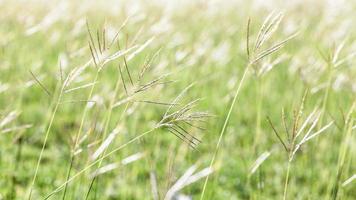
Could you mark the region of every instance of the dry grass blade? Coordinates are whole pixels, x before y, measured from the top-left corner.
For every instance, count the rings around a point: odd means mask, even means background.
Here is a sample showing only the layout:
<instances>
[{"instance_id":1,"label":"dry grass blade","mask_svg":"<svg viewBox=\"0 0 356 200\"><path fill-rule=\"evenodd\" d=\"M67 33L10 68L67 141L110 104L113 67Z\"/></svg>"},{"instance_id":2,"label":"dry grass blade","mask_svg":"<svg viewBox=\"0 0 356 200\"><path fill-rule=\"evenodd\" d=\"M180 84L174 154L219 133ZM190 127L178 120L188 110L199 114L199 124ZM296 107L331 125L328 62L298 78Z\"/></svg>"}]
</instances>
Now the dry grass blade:
<instances>
[{"instance_id":1,"label":"dry grass blade","mask_svg":"<svg viewBox=\"0 0 356 200\"><path fill-rule=\"evenodd\" d=\"M283 146L286 152L289 152L289 149L281 137L278 132L275 128L269 117L267 117L267 120L272 128L275 134Z\"/></svg>"},{"instance_id":2,"label":"dry grass blade","mask_svg":"<svg viewBox=\"0 0 356 200\"><path fill-rule=\"evenodd\" d=\"M120 76L125 92L127 96L128 94L128 93L126 85L122 72L122 71L120 63L118 66L120 74Z\"/></svg>"},{"instance_id":3,"label":"dry grass blade","mask_svg":"<svg viewBox=\"0 0 356 200\"><path fill-rule=\"evenodd\" d=\"M316 112L316 109L315 109L311 112L313 113L310 113L302 125L299 129L295 136L296 137L298 137L304 130L308 124L311 119L320 115L320 113L316 113ZM315 114L317 115L315 117Z\"/></svg>"},{"instance_id":4,"label":"dry grass blade","mask_svg":"<svg viewBox=\"0 0 356 200\"><path fill-rule=\"evenodd\" d=\"M99 82L93 82L95 83L90 83L86 84L76 87L65 90L64 93L69 93L77 90L86 88L94 85L98 83Z\"/></svg>"},{"instance_id":5,"label":"dry grass blade","mask_svg":"<svg viewBox=\"0 0 356 200\"><path fill-rule=\"evenodd\" d=\"M289 130L286 120L286 117L284 109L282 109L282 120L283 126L285 130L285 133L287 137L288 142L290 143L291 141Z\"/></svg>"},{"instance_id":6,"label":"dry grass blade","mask_svg":"<svg viewBox=\"0 0 356 200\"><path fill-rule=\"evenodd\" d=\"M110 62L119 58L127 54L140 46L136 45L135 45L129 48L124 50L120 50L110 55L103 59L101 66L103 66Z\"/></svg>"},{"instance_id":7,"label":"dry grass blade","mask_svg":"<svg viewBox=\"0 0 356 200\"><path fill-rule=\"evenodd\" d=\"M31 75L40 86L45 92L50 98L52 95L50 91L41 83L33 73L30 69L29 71Z\"/></svg>"},{"instance_id":8,"label":"dry grass blade","mask_svg":"<svg viewBox=\"0 0 356 200\"><path fill-rule=\"evenodd\" d=\"M2 134L11 132L18 131L30 128L32 127L32 124L26 124L24 125L16 126L0 130L1 135Z\"/></svg>"},{"instance_id":9,"label":"dry grass blade","mask_svg":"<svg viewBox=\"0 0 356 200\"><path fill-rule=\"evenodd\" d=\"M167 106L176 106L180 104L175 104L163 102L152 101L146 100L136 100L135 102L143 103L152 104Z\"/></svg>"},{"instance_id":10,"label":"dry grass blade","mask_svg":"<svg viewBox=\"0 0 356 200\"><path fill-rule=\"evenodd\" d=\"M88 61L83 65L79 67L76 67L71 70L63 84L64 87L68 87L73 81L83 73L83 71L87 69L90 65L92 61L93 60L90 60Z\"/></svg>"},{"instance_id":11,"label":"dry grass blade","mask_svg":"<svg viewBox=\"0 0 356 200\"><path fill-rule=\"evenodd\" d=\"M59 60L59 64L60 76L61 82L63 85L64 78L63 77L63 73L62 60Z\"/></svg>"},{"instance_id":12,"label":"dry grass blade","mask_svg":"<svg viewBox=\"0 0 356 200\"><path fill-rule=\"evenodd\" d=\"M126 57L127 56L123 55L124 65L130 81L131 85L133 85L133 83L130 71L129 72L129 68L127 62ZM118 40L118 45L120 51L121 49L120 44ZM121 71L120 73L122 73Z\"/></svg>"},{"instance_id":13,"label":"dry grass blade","mask_svg":"<svg viewBox=\"0 0 356 200\"><path fill-rule=\"evenodd\" d=\"M129 78L131 85L133 85L133 82L130 71L129 72L129 68L126 60L126 56L124 55L123 57L125 68Z\"/></svg>"},{"instance_id":14,"label":"dry grass blade","mask_svg":"<svg viewBox=\"0 0 356 200\"><path fill-rule=\"evenodd\" d=\"M91 52L94 62L96 65L96 67L98 63L96 59L94 58L99 58L98 52L97 52L94 40L90 29L88 21L86 21L87 33L88 31L89 39L89 45Z\"/></svg>"},{"instance_id":15,"label":"dry grass blade","mask_svg":"<svg viewBox=\"0 0 356 200\"><path fill-rule=\"evenodd\" d=\"M356 174L353 175L343 182L342 185L344 187L348 185L356 179Z\"/></svg>"},{"instance_id":16,"label":"dry grass blade","mask_svg":"<svg viewBox=\"0 0 356 200\"><path fill-rule=\"evenodd\" d=\"M354 53L351 53L344 58L339 60L339 61L334 64L335 67L337 67L341 65L350 60L356 56L356 52L352 52Z\"/></svg>"},{"instance_id":17,"label":"dry grass blade","mask_svg":"<svg viewBox=\"0 0 356 200\"><path fill-rule=\"evenodd\" d=\"M91 160L96 160L108 147L119 133L119 131L115 129L103 142L100 146L93 154L91 157Z\"/></svg>"},{"instance_id":18,"label":"dry grass blade","mask_svg":"<svg viewBox=\"0 0 356 200\"><path fill-rule=\"evenodd\" d=\"M19 116L20 112L16 111L12 111L3 118L1 119L0 124L0 129L2 128L13 121L14 120Z\"/></svg>"},{"instance_id":19,"label":"dry grass blade","mask_svg":"<svg viewBox=\"0 0 356 200\"><path fill-rule=\"evenodd\" d=\"M187 139L185 135L178 131L172 128L168 128L169 133L170 132L178 138L187 144L193 149L196 150L196 145L198 144L196 144L188 139Z\"/></svg>"},{"instance_id":20,"label":"dry grass blade","mask_svg":"<svg viewBox=\"0 0 356 200\"><path fill-rule=\"evenodd\" d=\"M133 96L129 96L125 98L121 100L120 100L113 104L112 108L114 108L120 106L129 102L133 100L135 98Z\"/></svg>"},{"instance_id":21,"label":"dry grass blade","mask_svg":"<svg viewBox=\"0 0 356 200\"><path fill-rule=\"evenodd\" d=\"M173 184L167 192L165 196L164 200L171 200L174 198L175 194L181 190L185 187L207 176L213 172L212 168L208 167L194 174L195 170L196 172L197 166L195 165L193 165Z\"/></svg>"},{"instance_id":22,"label":"dry grass blade","mask_svg":"<svg viewBox=\"0 0 356 200\"><path fill-rule=\"evenodd\" d=\"M153 37L148 40L135 51L128 56L127 61L129 61L134 58L134 57L145 49L148 45L152 43L155 38L156 37Z\"/></svg>"},{"instance_id":23,"label":"dry grass blade","mask_svg":"<svg viewBox=\"0 0 356 200\"><path fill-rule=\"evenodd\" d=\"M155 172L151 171L150 174L150 179L151 191L153 196L153 200L159 200L159 194L158 189L157 178Z\"/></svg>"},{"instance_id":24,"label":"dry grass blade","mask_svg":"<svg viewBox=\"0 0 356 200\"><path fill-rule=\"evenodd\" d=\"M96 58L96 56L94 54L92 44L91 46L90 41L88 45L89 45L90 52L92 57L93 63L94 61L94 65L97 69L98 65L98 58Z\"/></svg>"},{"instance_id":25,"label":"dry grass blade","mask_svg":"<svg viewBox=\"0 0 356 200\"><path fill-rule=\"evenodd\" d=\"M309 136L309 130L308 132L300 142L295 146L291 156L290 159L290 160L294 160L293 159L296 153L304 143L305 143L311 139L317 136L323 132L330 127L333 123L333 121L323 127L318 131ZM316 119L315 121L317 121Z\"/></svg>"},{"instance_id":26,"label":"dry grass blade","mask_svg":"<svg viewBox=\"0 0 356 200\"><path fill-rule=\"evenodd\" d=\"M112 163L104 166L98 169L93 173L92 172L91 177L93 177L101 175L109 172L113 170L118 168L121 165L127 165L140 159L144 157L144 153L140 152L129 156L121 160L121 162Z\"/></svg>"},{"instance_id":27,"label":"dry grass blade","mask_svg":"<svg viewBox=\"0 0 356 200\"><path fill-rule=\"evenodd\" d=\"M266 151L262 153L256 160L252 166L250 172L250 176L254 174L262 163L271 155L271 152L267 151Z\"/></svg>"},{"instance_id":28,"label":"dry grass blade","mask_svg":"<svg viewBox=\"0 0 356 200\"><path fill-rule=\"evenodd\" d=\"M92 100L71 100L67 101L63 101L58 104L61 104L76 103L96 103L96 101Z\"/></svg>"},{"instance_id":29,"label":"dry grass blade","mask_svg":"<svg viewBox=\"0 0 356 200\"><path fill-rule=\"evenodd\" d=\"M121 31L126 25L129 20L130 16L128 16L124 21L116 33L109 45L108 48L111 48L112 46L115 42L116 41L117 41L119 34Z\"/></svg>"},{"instance_id":30,"label":"dry grass blade","mask_svg":"<svg viewBox=\"0 0 356 200\"><path fill-rule=\"evenodd\" d=\"M334 50L332 58L332 62L334 65L337 61L339 57L339 55L341 51L345 45L346 41L346 39L345 39L335 48L335 52Z\"/></svg>"},{"instance_id":31,"label":"dry grass blade","mask_svg":"<svg viewBox=\"0 0 356 200\"><path fill-rule=\"evenodd\" d=\"M326 125L323 127L318 131L312 134L306 138L305 138L303 143L304 143L311 139L315 137L326 130L327 129L335 122L333 121L330 122Z\"/></svg>"},{"instance_id":32,"label":"dry grass blade","mask_svg":"<svg viewBox=\"0 0 356 200\"><path fill-rule=\"evenodd\" d=\"M97 33L97 38L98 48L100 52L100 54L104 53L102 52L102 48L101 44L100 33L98 29L96 33Z\"/></svg>"},{"instance_id":33,"label":"dry grass blade","mask_svg":"<svg viewBox=\"0 0 356 200\"><path fill-rule=\"evenodd\" d=\"M248 19L246 33L246 52L248 60L249 62L250 58L250 38L249 40L250 34L250 24L251 20L249 17Z\"/></svg>"},{"instance_id":34,"label":"dry grass blade","mask_svg":"<svg viewBox=\"0 0 356 200\"><path fill-rule=\"evenodd\" d=\"M106 51L106 31L105 26L102 31L102 38L103 50L101 51Z\"/></svg>"}]
</instances>

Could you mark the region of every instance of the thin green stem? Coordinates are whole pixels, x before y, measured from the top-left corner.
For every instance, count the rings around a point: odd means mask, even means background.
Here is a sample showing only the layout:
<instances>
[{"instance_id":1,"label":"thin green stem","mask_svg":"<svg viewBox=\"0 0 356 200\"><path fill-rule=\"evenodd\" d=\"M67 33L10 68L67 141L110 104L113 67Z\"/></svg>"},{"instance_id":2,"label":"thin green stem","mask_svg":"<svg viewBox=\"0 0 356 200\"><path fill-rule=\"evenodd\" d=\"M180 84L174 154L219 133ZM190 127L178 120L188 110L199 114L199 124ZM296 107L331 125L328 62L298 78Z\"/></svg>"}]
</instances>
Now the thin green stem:
<instances>
[{"instance_id":1,"label":"thin green stem","mask_svg":"<svg viewBox=\"0 0 356 200\"><path fill-rule=\"evenodd\" d=\"M75 141L71 154L70 164L68 170L66 181L67 182L69 177L70 177L71 172L75 158L74 154L78 144L84 124L84 122L86 118L88 110L88 108L89 107L85 106L82 117L80 125L77 133L75 137ZM94 90L96 84L93 84L97 82L99 75L100 71L98 69L97 71L94 80L89 93L88 96L87 101L89 101L92 97ZM64 200L65 199L68 185L66 183L62 199Z\"/></svg>"},{"instance_id":2,"label":"thin green stem","mask_svg":"<svg viewBox=\"0 0 356 200\"><path fill-rule=\"evenodd\" d=\"M238 95L241 89L246 76L250 65L247 65L244 71L241 79L235 92L235 94L229 109L228 113L226 117L222 128L220 132L219 138L217 144L212 158L210 163L210 167L211 169L215 161L223 136L232 112L234 106L237 100ZM205 179L205 180L200 200L203 200L204 198L205 193L207 185L209 178L209 174Z\"/></svg>"},{"instance_id":3,"label":"thin green stem","mask_svg":"<svg viewBox=\"0 0 356 200\"><path fill-rule=\"evenodd\" d=\"M288 185L289 181L289 177L290 171L291 161L288 161L287 171L286 174L284 188L283 200L286 200L287 196Z\"/></svg>"},{"instance_id":4,"label":"thin green stem","mask_svg":"<svg viewBox=\"0 0 356 200\"><path fill-rule=\"evenodd\" d=\"M344 130L346 133L346 134L342 143L339 148L338 165L337 167L336 180L335 180L331 195L331 199L335 200L336 199L338 194L341 176L344 169L345 161L348 150L348 142L352 140L351 138L352 136L352 128L354 124L354 120L352 118L353 109L355 108L356 102L354 102L354 103L347 118L345 122Z\"/></svg>"},{"instance_id":5,"label":"thin green stem","mask_svg":"<svg viewBox=\"0 0 356 200\"><path fill-rule=\"evenodd\" d=\"M258 75L256 75L256 86L255 90L256 104L256 114L255 135L253 144L252 149L253 147L254 156L256 156L257 157L259 153L258 144L260 144L261 132L261 122L262 102L263 100L262 95L262 77ZM258 176L257 178L259 185L261 180L260 173L260 169L258 169ZM252 185L249 185L251 190L249 191L252 192L253 192L253 187L251 182L249 183Z\"/></svg>"},{"instance_id":6,"label":"thin green stem","mask_svg":"<svg viewBox=\"0 0 356 200\"><path fill-rule=\"evenodd\" d=\"M48 137L57 112L62 96L65 86L65 84L63 84L60 91L54 107L49 123L47 128L43 145L36 165L35 172L31 184L28 199L30 200L32 197L33 188L37 177L39 168L42 158L45 147L47 143Z\"/></svg>"},{"instance_id":7,"label":"thin green stem","mask_svg":"<svg viewBox=\"0 0 356 200\"><path fill-rule=\"evenodd\" d=\"M323 121L326 109L327 104L329 97L330 90L332 85L333 66L330 64L328 64L328 75L327 86L326 90L324 94L322 106L321 110L321 114L318 126L318 130L320 129L323 123Z\"/></svg>"},{"instance_id":8,"label":"thin green stem","mask_svg":"<svg viewBox=\"0 0 356 200\"><path fill-rule=\"evenodd\" d=\"M115 153L124 148L130 144L140 139L149 133L153 132L155 130L160 127L158 127L157 126L137 136L126 143L116 148L105 155L103 156L99 159L93 162L77 173L71 177L65 182L58 187L44 198L45 200L48 199L56 193L62 190L66 184L70 183L71 182L76 178L89 169L100 162L104 159Z\"/></svg>"},{"instance_id":9,"label":"thin green stem","mask_svg":"<svg viewBox=\"0 0 356 200\"><path fill-rule=\"evenodd\" d=\"M109 110L105 124L104 133L102 137L102 140L103 142L108 132L110 122L113 108L113 106L115 102L119 87L120 83L120 78L118 78L116 82L115 88L114 91L114 95L110 102ZM96 179L97 181L97 176L94 176L91 182L87 193L85 199L88 199L90 193L93 186L95 182ZM100 161L97 167L98 170L101 167L102 161ZM105 155L107 148L106 148L101 155L101 156Z\"/></svg>"}]
</instances>

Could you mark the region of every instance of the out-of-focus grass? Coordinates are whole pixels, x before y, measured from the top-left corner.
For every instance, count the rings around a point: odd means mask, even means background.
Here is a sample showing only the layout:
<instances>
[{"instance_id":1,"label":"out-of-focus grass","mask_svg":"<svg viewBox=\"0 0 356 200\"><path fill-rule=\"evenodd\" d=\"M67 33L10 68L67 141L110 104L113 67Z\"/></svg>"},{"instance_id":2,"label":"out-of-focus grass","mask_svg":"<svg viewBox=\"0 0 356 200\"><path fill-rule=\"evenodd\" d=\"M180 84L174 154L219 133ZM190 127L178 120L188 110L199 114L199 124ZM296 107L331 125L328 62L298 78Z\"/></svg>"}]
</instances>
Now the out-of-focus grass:
<instances>
[{"instance_id":1,"label":"out-of-focus grass","mask_svg":"<svg viewBox=\"0 0 356 200\"><path fill-rule=\"evenodd\" d=\"M354 102L356 89L354 12L356 4L351 1L332 2L328 1L294 1L286 3L279 1L210 1L206 2L116 1L95 2L65 1L0 1L0 122L4 122L13 110L19 114L11 121L0 127L0 199L27 199L51 114L55 98L49 97L31 75L30 70L53 95L61 79L61 70L64 77L73 69L86 63L91 57L88 45L89 37L86 26L87 21L95 38L98 30L106 29L106 36L109 41L127 18L127 23L119 34L120 47L144 44L149 38L154 37L154 41L127 63L134 80L138 77L143 63L159 51L145 76L144 83L170 72L166 79L174 82L157 86L138 96L138 100L170 103L185 87L194 82L194 86L188 90L180 105L201 97L196 109L206 111L215 116L200 124L205 130L188 127L189 133L202 140L196 151L165 129L158 129L103 160L101 167L120 162L131 155L140 155L133 163L115 165L114 169L98 177L89 196L90 199L154 199L152 188L156 188L161 200L172 186L192 165L197 164L199 171L209 166L230 104L247 62L246 49L246 22L251 18L251 47L263 21L273 10L277 13L282 10L284 16L279 27L267 43L267 47L298 31L298 36L289 42L280 50L259 63L259 67L279 58L285 58L258 80L253 70L249 70L223 137L204 195L205 199L282 199L287 167L287 156L266 119L270 117L281 134L284 129L280 112L283 108L290 128L294 109L298 109L303 95L307 89L303 119L315 109L322 111L317 130L333 120L333 125L316 138L303 145L291 164L287 199L327 199L338 188L337 199L354 199L355 183L341 184L355 173L355 162L354 113L351 109ZM84 108L90 87L64 94L55 117L43 154L33 189L32 199L42 199L65 182L71 155L71 149L80 125ZM124 60L120 58L105 66L99 75L91 100L96 101L95 105L88 108L88 114L84 121L82 135L90 133L88 137L80 146L83 151L76 156L71 175L75 175L91 163L91 157L100 145L116 82L120 83L116 102L126 97L118 68L119 63L124 68ZM140 102L133 102L113 108L108 128L109 135L117 126L118 133L108 148L109 152L153 127L165 113L167 106ZM92 167L68 184L66 199L82 199L88 191L96 167ZM73 81L68 89L91 83L96 73L96 67L92 64ZM199 180L184 188L179 193L199 198L205 181ZM254 173L249 174L254 163L265 151L270 153ZM258 112L261 116L260 135L256 142L256 123ZM58 199L64 194L62 189L51 198ZM128 87L132 87L124 70L124 81ZM259 95L256 89L259 80L263 88ZM261 109L256 105L261 99Z\"/></svg>"}]
</instances>

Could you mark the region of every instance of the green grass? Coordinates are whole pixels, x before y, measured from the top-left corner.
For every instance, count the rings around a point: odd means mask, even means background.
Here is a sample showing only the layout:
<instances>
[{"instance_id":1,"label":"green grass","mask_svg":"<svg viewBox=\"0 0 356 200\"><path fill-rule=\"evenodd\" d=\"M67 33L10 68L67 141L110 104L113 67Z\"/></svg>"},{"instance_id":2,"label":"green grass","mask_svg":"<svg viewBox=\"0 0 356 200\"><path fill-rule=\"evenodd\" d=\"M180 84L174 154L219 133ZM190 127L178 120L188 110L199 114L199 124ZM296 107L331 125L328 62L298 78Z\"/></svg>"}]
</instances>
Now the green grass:
<instances>
[{"instance_id":1,"label":"green grass","mask_svg":"<svg viewBox=\"0 0 356 200\"><path fill-rule=\"evenodd\" d=\"M257 2L210 2L150 3L138 1L94 3L74 1L62 1L48 3L0 1L0 199L168 199L175 195L187 195L199 199L355 199L355 182L350 179L356 172L355 157L356 76L355 63L356 30L353 25L355 4L351 1L331 5L324 1L295 4L270 1L264 6ZM106 56L116 55L109 61ZM305 127L297 134L306 120ZM316 137L307 138L321 131Z\"/></svg>"}]
</instances>

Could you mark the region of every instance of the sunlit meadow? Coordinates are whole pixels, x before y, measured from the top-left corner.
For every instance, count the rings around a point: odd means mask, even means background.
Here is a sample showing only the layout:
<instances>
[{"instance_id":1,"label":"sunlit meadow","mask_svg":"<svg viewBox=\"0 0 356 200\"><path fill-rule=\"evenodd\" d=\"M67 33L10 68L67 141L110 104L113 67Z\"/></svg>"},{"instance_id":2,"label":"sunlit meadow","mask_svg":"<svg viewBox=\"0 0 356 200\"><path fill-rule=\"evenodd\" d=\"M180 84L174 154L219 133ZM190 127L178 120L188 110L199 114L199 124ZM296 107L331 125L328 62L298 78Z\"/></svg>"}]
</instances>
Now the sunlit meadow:
<instances>
[{"instance_id":1,"label":"sunlit meadow","mask_svg":"<svg viewBox=\"0 0 356 200\"><path fill-rule=\"evenodd\" d=\"M256 0L252 1L230 0L190 1L186 0L118 1L92 1L0 0L0 199L151 199L155 200L224 199L356 199L356 121L356 2L347 0Z\"/></svg>"}]
</instances>

